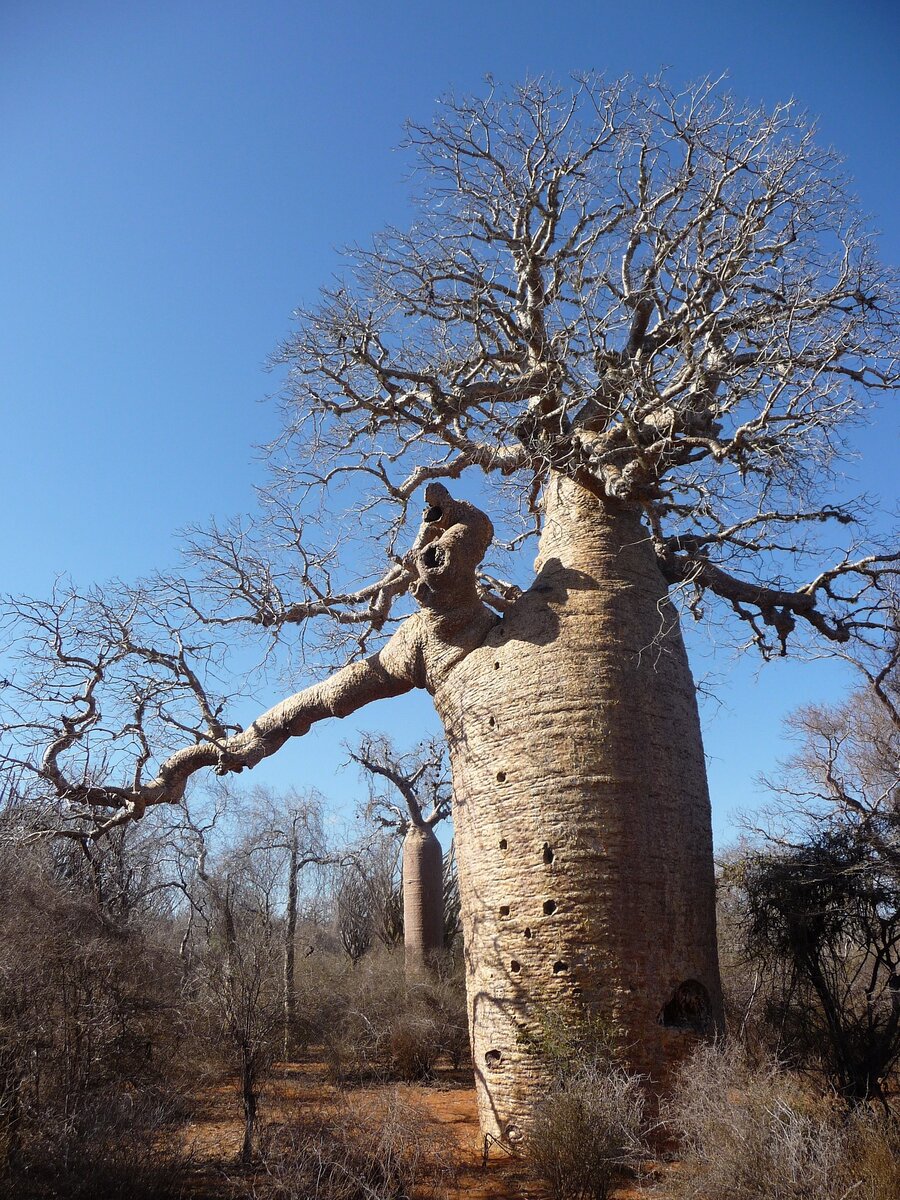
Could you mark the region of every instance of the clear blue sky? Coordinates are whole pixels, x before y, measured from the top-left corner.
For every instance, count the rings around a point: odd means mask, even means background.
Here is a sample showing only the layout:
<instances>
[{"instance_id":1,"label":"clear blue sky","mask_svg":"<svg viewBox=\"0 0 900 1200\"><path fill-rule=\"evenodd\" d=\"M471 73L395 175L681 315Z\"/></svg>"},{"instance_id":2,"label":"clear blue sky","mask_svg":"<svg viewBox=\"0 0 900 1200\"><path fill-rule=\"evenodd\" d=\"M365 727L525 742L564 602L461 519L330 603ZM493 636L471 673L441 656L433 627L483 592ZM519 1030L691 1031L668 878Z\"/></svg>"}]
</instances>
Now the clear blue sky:
<instances>
[{"instance_id":1,"label":"clear blue sky","mask_svg":"<svg viewBox=\"0 0 900 1200\"><path fill-rule=\"evenodd\" d=\"M174 560L177 528L247 509L263 471L252 449L276 429L275 407L259 403L277 384L262 368L268 353L288 330L292 307L311 298L337 265L334 248L406 217L407 188L396 146L404 117L427 118L439 93L477 89L488 71L501 80L590 68L641 75L668 64L675 82L725 71L737 96L772 102L793 95L820 117L821 138L845 153L863 206L878 218L885 259L900 259L897 143L900 7L896 0L755 0L538 3L532 0L445 4L280 0L4 0L0 5L0 338L2 591L44 593L60 571L84 583L114 575L129 578ZM836 696L843 680L830 664L767 667L696 658L697 671L716 670L721 708L707 708L706 732L719 842L727 841L729 812L756 802L752 778L784 751L777 741L781 716L799 700ZM333 782L327 756L349 729L342 727L285 753L262 774L272 782L314 783L345 797L354 778ZM867 485L895 496L897 406L861 441ZM407 699L360 722L410 732L429 719Z\"/></svg>"}]
</instances>

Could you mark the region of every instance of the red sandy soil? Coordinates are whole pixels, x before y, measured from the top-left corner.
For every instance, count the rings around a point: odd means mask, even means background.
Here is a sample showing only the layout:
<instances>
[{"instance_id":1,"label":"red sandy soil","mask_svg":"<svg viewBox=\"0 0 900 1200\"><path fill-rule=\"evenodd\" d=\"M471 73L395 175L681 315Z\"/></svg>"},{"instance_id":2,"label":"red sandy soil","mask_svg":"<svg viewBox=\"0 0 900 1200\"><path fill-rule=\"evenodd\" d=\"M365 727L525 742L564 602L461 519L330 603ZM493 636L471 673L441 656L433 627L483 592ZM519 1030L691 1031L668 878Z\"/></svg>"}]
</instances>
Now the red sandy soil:
<instances>
[{"instance_id":1,"label":"red sandy soil","mask_svg":"<svg viewBox=\"0 0 900 1200\"><path fill-rule=\"evenodd\" d=\"M483 1140L478 1126L474 1087L464 1072L444 1071L429 1085L400 1085L403 1097L427 1114L437 1145L450 1156L459 1172L446 1200L552 1200L530 1176L523 1163L496 1146L491 1148L485 1160ZM248 1176L235 1165L242 1139L241 1104L235 1084L208 1089L200 1096L194 1116L184 1131L193 1163L189 1186L190 1200L226 1200L232 1190L228 1183ZM286 1118L333 1107L340 1100L339 1090L329 1083L321 1063L313 1061L277 1065L267 1086L260 1107L261 1121ZM359 1103L397 1085L389 1084L350 1088L351 1097ZM617 1200L636 1200L647 1193L624 1187L613 1193Z\"/></svg>"}]
</instances>

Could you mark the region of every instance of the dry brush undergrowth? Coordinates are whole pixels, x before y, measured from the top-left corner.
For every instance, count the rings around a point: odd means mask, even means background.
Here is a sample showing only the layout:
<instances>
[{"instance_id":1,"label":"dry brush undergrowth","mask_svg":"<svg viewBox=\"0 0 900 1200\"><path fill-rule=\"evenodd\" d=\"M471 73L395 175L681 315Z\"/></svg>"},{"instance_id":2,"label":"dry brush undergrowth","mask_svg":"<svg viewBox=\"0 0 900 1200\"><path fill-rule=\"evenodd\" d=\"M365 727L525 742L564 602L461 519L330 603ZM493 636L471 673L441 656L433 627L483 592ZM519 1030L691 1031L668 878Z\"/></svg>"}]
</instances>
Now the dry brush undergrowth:
<instances>
[{"instance_id":1,"label":"dry brush undergrowth","mask_svg":"<svg viewBox=\"0 0 900 1200\"><path fill-rule=\"evenodd\" d=\"M115 888L116 876L109 862L86 883L80 872L92 864L70 846L11 847L0 845L0 1194L12 1197L53 1197L57 1200L149 1200L174 1195L186 1161L181 1135L191 1057L174 999L178 996L177 957L164 939L141 929L130 919L134 896Z\"/></svg>"},{"instance_id":2,"label":"dry brush undergrowth","mask_svg":"<svg viewBox=\"0 0 900 1200\"><path fill-rule=\"evenodd\" d=\"M447 955L430 975L410 980L404 972L402 951L372 951L354 966L339 956L323 955L311 963L299 989L300 1009L304 1013L302 1034L307 1043L321 1043L332 1079L339 1081L370 1080L422 1080L431 1077L439 1060L457 1068L468 1060L468 1033L460 962Z\"/></svg>"},{"instance_id":3,"label":"dry brush undergrowth","mask_svg":"<svg viewBox=\"0 0 900 1200\"><path fill-rule=\"evenodd\" d=\"M681 1200L851 1200L895 1200L900 1193L900 1124L895 1117L865 1109L848 1110L802 1088L799 1082L770 1058L749 1064L739 1044L701 1046L680 1069L667 1115L668 1123L680 1140L681 1167L666 1185L666 1194Z\"/></svg>"},{"instance_id":4,"label":"dry brush undergrowth","mask_svg":"<svg viewBox=\"0 0 900 1200\"><path fill-rule=\"evenodd\" d=\"M418 1200L442 1200L454 1191L455 1165L446 1145L430 1127L426 1113L397 1087L384 1093L363 1098L347 1096L339 1107L272 1123L265 1127L259 1144L259 1168L246 1194L255 1200L398 1200L415 1195Z\"/></svg>"},{"instance_id":5,"label":"dry brush undergrowth","mask_svg":"<svg viewBox=\"0 0 900 1200\"><path fill-rule=\"evenodd\" d=\"M555 1200L604 1200L617 1180L637 1173L647 1153L646 1080L626 1068L619 1059L618 1040L605 1023L586 1014L579 1022L565 1023L545 1012L537 1030L522 1039L527 1049L549 1065L547 1093L536 1105L523 1150L533 1170Z\"/></svg>"}]
</instances>

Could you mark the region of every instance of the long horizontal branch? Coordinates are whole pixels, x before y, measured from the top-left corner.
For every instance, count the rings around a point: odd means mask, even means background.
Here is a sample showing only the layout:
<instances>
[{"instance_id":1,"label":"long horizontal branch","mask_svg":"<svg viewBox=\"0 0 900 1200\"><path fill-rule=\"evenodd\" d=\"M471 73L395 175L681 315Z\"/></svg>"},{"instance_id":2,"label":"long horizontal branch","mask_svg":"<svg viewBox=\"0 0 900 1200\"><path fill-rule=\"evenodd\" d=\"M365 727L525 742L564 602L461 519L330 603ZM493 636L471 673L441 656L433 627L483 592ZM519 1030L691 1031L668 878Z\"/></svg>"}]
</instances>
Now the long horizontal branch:
<instances>
[{"instance_id":1,"label":"long horizontal branch","mask_svg":"<svg viewBox=\"0 0 900 1200\"><path fill-rule=\"evenodd\" d=\"M155 778L134 789L77 783L67 778L59 759L78 737L69 727L51 743L44 754L40 774L54 789L59 798L75 804L117 808L117 813L93 832L96 838L118 825L140 818L148 807L162 803L179 803L190 778L203 768L213 768L217 774L238 773L276 752L289 738L303 736L316 722L331 717L342 718L375 700L403 694L415 685L409 665L409 647L405 627L401 627L383 650L365 660L348 665L325 680L286 698L257 717L247 728L227 738L212 738L178 749L161 764Z\"/></svg>"}]
</instances>

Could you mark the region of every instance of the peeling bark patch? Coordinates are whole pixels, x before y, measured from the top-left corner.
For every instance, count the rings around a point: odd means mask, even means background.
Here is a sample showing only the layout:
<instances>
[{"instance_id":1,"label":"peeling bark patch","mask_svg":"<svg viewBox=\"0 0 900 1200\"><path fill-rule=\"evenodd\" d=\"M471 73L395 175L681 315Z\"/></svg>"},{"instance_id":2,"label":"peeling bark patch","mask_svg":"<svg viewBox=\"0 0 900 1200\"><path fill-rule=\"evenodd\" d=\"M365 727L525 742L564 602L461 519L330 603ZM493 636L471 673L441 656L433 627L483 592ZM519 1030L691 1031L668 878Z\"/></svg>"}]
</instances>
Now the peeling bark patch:
<instances>
[{"instance_id":1,"label":"peeling bark patch","mask_svg":"<svg viewBox=\"0 0 900 1200\"><path fill-rule=\"evenodd\" d=\"M557 904L555 900L546 900L543 904L543 911L545 915L551 915L557 910Z\"/></svg>"},{"instance_id":2,"label":"peeling bark patch","mask_svg":"<svg viewBox=\"0 0 900 1200\"><path fill-rule=\"evenodd\" d=\"M499 771L496 776L497 781L501 783L505 782L507 778L507 775L505 771Z\"/></svg>"},{"instance_id":3,"label":"peeling bark patch","mask_svg":"<svg viewBox=\"0 0 900 1200\"><path fill-rule=\"evenodd\" d=\"M690 979L679 984L660 1012L658 1022L665 1027L695 1031L701 1033L707 1032L711 1023L711 1002L707 989L697 980Z\"/></svg>"},{"instance_id":4,"label":"peeling bark patch","mask_svg":"<svg viewBox=\"0 0 900 1200\"><path fill-rule=\"evenodd\" d=\"M499 1069L502 1059L502 1052L496 1049L492 1049L485 1053L485 1064L488 1070L492 1071Z\"/></svg>"},{"instance_id":5,"label":"peeling bark patch","mask_svg":"<svg viewBox=\"0 0 900 1200\"><path fill-rule=\"evenodd\" d=\"M499 914L501 918L505 918L509 917L510 913L510 905L501 905L499 908Z\"/></svg>"},{"instance_id":6,"label":"peeling bark patch","mask_svg":"<svg viewBox=\"0 0 900 1200\"><path fill-rule=\"evenodd\" d=\"M512 960L510 963L510 969L512 973L516 974L521 971L521 964L516 960Z\"/></svg>"},{"instance_id":7,"label":"peeling bark patch","mask_svg":"<svg viewBox=\"0 0 900 1200\"><path fill-rule=\"evenodd\" d=\"M545 841L543 848L543 862L548 865L553 863L554 858L554 853L551 847Z\"/></svg>"},{"instance_id":8,"label":"peeling bark patch","mask_svg":"<svg viewBox=\"0 0 900 1200\"><path fill-rule=\"evenodd\" d=\"M569 969L569 963L563 960L559 960L553 964L553 973L556 975L567 972Z\"/></svg>"}]
</instances>

